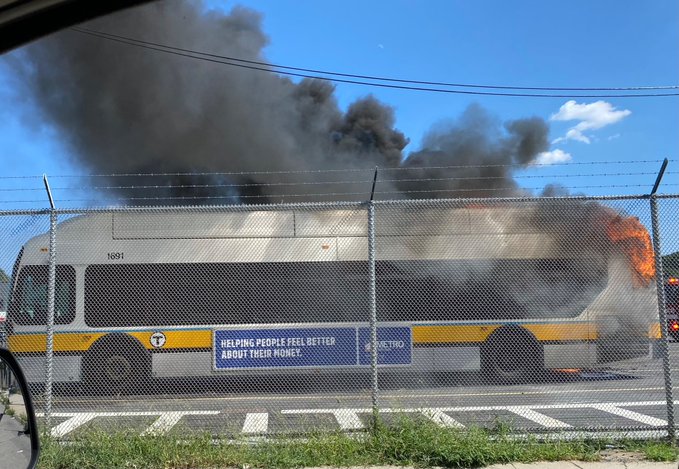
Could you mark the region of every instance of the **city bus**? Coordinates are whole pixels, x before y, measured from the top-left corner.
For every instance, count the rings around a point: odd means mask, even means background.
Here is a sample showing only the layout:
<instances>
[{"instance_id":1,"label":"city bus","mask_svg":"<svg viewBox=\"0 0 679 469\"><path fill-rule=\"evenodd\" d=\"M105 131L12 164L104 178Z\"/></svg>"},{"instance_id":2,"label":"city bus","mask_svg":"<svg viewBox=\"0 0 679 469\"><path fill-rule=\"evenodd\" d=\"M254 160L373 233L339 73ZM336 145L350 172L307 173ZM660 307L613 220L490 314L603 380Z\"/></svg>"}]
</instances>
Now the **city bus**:
<instances>
[{"instance_id":1,"label":"city bus","mask_svg":"<svg viewBox=\"0 0 679 469\"><path fill-rule=\"evenodd\" d=\"M155 378L370 370L370 307L367 210L346 208L337 210L141 211L98 212L72 217L57 225L53 360L53 380L106 390L132 389ZM639 283L630 257L612 243L610 249L588 247L585 239L559 239L561 234L510 220L530 219L538 206L518 207L468 207L377 210L375 271L378 366L386 371L441 372L478 369L492 382L518 383L546 368L590 368L606 362L648 356L659 333L655 287L652 281ZM9 348L18 357L29 381L45 381L49 233L26 241L13 268L9 315Z\"/></svg>"}]
</instances>

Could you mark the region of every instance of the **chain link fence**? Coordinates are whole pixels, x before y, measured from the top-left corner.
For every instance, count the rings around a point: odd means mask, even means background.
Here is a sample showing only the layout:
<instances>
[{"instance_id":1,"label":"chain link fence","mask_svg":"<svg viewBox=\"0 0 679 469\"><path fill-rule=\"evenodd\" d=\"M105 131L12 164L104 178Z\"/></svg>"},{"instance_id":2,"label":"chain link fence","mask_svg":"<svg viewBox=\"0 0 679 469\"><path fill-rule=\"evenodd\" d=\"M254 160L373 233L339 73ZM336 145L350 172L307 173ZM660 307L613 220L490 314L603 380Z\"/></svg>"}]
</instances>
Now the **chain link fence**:
<instances>
[{"instance_id":1,"label":"chain link fence","mask_svg":"<svg viewBox=\"0 0 679 469\"><path fill-rule=\"evenodd\" d=\"M95 425L151 433L193 430L248 435L364 429L378 418L387 423L404 414L453 427L509 425L519 431L578 431L674 432L672 380L677 350L672 328L678 312L665 275L657 272L663 259L671 274L679 247L677 236L677 196L583 198L475 199L214 207L0 212L2 267L12 279L7 289L9 346L24 368L45 423L56 437L71 435Z\"/></svg>"}]
</instances>

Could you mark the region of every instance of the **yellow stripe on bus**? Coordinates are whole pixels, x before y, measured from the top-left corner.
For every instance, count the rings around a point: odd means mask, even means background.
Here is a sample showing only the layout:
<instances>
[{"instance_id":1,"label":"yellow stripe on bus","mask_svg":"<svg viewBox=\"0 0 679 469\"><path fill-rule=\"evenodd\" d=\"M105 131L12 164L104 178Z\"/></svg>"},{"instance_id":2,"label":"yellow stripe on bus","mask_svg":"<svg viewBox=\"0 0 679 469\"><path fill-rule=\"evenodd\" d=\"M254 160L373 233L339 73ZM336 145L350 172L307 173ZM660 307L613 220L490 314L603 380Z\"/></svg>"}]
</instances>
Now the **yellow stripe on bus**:
<instances>
[{"instance_id":1,"label":"yellow stripe on bus","mask_svg":"<svg viewBox=\"0 0 679 469\"><path fill-rule=\"evenodd\" d=\"M593 324L581 323L563 323L559 324L529 324L524 327L534 334L538 341L574 341L591 340L595 339L596 332Z\"/></svg>"},{"instance_id":2,"label":"yellow stripe on bus","mask_svg":"<svg viewBox=\"0 0 679 469\"><path fill-rule=\"evenodd\" d=\"M191 331L163 331L166 341L163 348L212 348L212 330L193 330ZM60 352L87 351L96 340L107 334L102 332L95 333L54 333L54 352ZM46 334L38 334L29 334L13 335L9 337L9 347L12 352L46 352ZM131 332L127 334L138 339L142 345L148 349L153 349L150 338L154 331L146 331L144 332Z\"/></svg>"},{"instance_id":3,"label":"yellow stripe on bus","mask_svg":"<svg viewBox=\"0 0 679 469\"><path fill-rule=\"evenodd\" d=\"M447 343L474 343L484 342L500 325L439 325L423 326L413 325L412 330L414 344ZM576 341L597 339L596 325L584 323L554 323L550 324L521 324L540 341ZM212 330L161 330L166 339L163 349L206 349L212 347ZM59 352L86 351L98 339L105 335L105 332L81 333L54 333L54 351ZM15 352L46 352L46 334L42 334L27 334L13 335L9 337L9 348ZM154 349L150 339L154 331L128 332L128 334L138 339L146 349ZM660 327L657 322L649 326L649 338L660 338Z\"/></svg>"},{"instance_id":4,"label":"yellow stripe on bus","mask_svg":"<svg viewBox=\"0 0 679 469\"><path fill-rule=\"evenodd\" d=\"M166 339L165 343L162 348L168 348L172 349L181 348L212 348L212 330L160 330L165 335ZM151 344L150 336L156 331L147 331L145 332L133 332L129 334L135 337L148 349L155 349Z\"/></svg>"},{"instance_id":5,"label":"yellow stripe on bus","mask_svg":"<svg viewBox=\"0 0 679 469\"><path fill-rule=\"evenodd\" d=\"M413 343L417 344L436 343L482 342L496 329L501 326L497 325L442 325L440 326L413 326L412 330L413 336Z\"/></svg>"},{"instance_id":6,"label":"yellow stripe on bus","mask_svg":"<svg viewBox=\"0 0 679 469\"><path fill-rule=\"evenodd\" d=\"M451 343L482 342L486 340L490 334L500 327L500 325L442 325L440 326L413 326L413 340L414 344L439 343ZM592 340L596 333L592 325L584 323L566 323L554 324L525 324L521 326L530 331L540 341L571 341Z\"/></svg>"},{"instance_id":7,"label":"yellow stripe on bus","mask_svg":"<svg viewBox=\"0 0 679 469\"><path fill-rule=\"evenodd\" d=\"M54 333L54 351L58 352L87 351L94 342L106 333ZM9 336L9 347L12 352L46 352L46 334L22 334L20 335L13 335Z\"/></svg>"}]
</instances>

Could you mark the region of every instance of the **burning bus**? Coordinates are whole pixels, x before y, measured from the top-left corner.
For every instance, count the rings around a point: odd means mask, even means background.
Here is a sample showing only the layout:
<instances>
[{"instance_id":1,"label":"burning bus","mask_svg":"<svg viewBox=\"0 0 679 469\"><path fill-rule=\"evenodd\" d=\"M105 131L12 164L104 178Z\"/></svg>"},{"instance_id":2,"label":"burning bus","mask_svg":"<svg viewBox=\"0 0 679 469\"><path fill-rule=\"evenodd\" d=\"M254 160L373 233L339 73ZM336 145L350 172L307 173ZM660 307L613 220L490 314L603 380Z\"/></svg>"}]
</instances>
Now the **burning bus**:
<instances>
[{"instance_id":1,"label":"burning bus","mask_svg":"<svg viewBox=\"0 0 679 469\"><path fill-rule=\"evenodd\" d=\"M364 204L329 210L303 205L173 211L169 209L101 212L74 217L57 225L54 325L54 379L80 384L108 391L132 389L157 377L217 376L278 373L353 372L370 369L368 223ZM589 368L612 361L648 356L658 334L651 240L640 222L595 203L560 212L545 210L542 202L508 206L420 203L376 205L376 293L378 366L393 372L479 370L493 382L518 383L548 368ZM9 344L31 381L44 380L49 234L42 234L25 243L12 275Z\"/></svg>"}]
</instances>

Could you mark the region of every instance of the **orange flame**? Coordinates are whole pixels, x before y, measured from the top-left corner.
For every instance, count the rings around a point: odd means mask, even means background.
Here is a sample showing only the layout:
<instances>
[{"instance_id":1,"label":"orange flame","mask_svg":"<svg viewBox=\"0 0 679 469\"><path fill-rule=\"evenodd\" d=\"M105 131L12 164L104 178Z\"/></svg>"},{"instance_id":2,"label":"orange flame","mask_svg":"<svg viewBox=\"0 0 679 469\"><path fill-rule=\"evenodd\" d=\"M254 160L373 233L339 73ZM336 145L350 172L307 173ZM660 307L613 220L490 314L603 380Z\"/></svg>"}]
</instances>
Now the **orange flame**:
<instances>
[{"instance_id":1,"label":"orange flame","mask_svg":"<svg viewBox=\"0 0 679 469\"><path fill-rule=\"evenodd\" d=\"M619 245L628 258L635 273L634 278L635 286L648 286L655 276L655 264L653 247L649 233L640 221L635 217L625 217L617 216L609 222L607 229L607 235L613 243Z\"/></svg>"}]
</instances>

